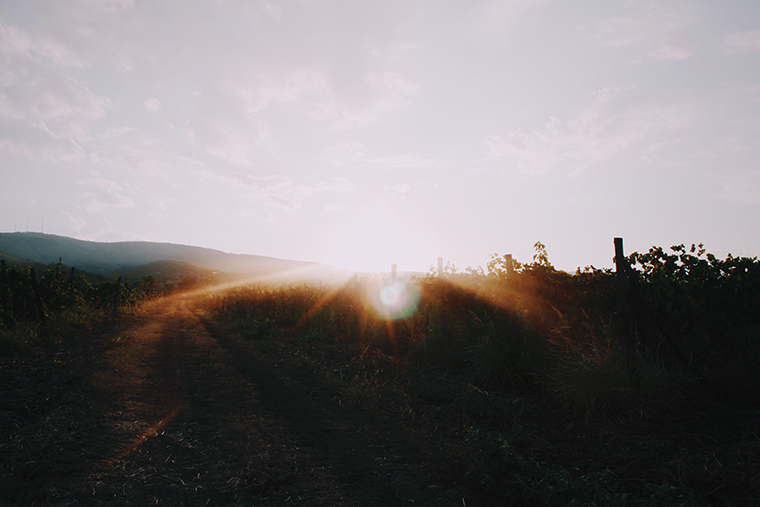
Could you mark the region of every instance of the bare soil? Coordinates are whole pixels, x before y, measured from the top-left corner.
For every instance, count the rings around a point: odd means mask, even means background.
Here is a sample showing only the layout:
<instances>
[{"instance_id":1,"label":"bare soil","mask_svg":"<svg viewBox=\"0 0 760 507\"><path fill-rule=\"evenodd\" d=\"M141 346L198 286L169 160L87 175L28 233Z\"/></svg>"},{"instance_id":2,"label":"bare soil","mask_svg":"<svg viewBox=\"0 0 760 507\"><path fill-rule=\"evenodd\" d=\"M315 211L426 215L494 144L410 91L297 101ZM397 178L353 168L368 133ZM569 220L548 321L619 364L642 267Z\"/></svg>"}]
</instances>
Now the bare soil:
<instances>
[{"instance_id":1,"label":"bare soil","mask_svg":"<svg viewBox=\"0 0 760 507\"><path fill-rule=\"evenodd\" d=\"M447 482L428 446L419 446L404 425L395 425L387 418L372 418L350 407L288 361L274 361L220 326L187 299L165 299L140 313L102 322L39 350L30 357L0 358L0 505L57 506L61 507L109 505L236 506L418 506L501 505L493 497Z\"/></svg>"}]
</instances>

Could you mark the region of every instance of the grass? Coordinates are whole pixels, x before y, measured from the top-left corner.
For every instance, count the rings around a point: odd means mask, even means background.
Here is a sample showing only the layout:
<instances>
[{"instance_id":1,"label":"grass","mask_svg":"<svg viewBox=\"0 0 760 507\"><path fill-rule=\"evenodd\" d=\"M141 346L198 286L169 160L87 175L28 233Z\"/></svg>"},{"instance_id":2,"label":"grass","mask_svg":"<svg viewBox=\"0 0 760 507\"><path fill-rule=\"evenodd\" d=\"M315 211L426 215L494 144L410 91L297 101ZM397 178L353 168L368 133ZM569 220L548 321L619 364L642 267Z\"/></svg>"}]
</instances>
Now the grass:
<instances>
[{"instance_id":1,"label":"grass","mask_svg":"<svg viewBox=\"0 0 760 507\"><path fill-rule=\"evenodd\" d=\"M722 489L746 498L760 476L759 466L748 464L757 457L757 437L739 429L733 436L742 451L721 447L721 430L706 423L692 432L700 442L690 446L676 440L684 435L671 428L670 420L694 418L694 407L711 407L716 402L691 373L659 351L640 347L632 361L626 361L609 325L598 312L589 314L575 302L562 311L533 295L519 296L503 287L489 295L487 283L470 289L433 279L418 280L419 300L415 313L395 320L385 320L363 297L375 281L340 287L253 287L216 297L208 308L231 325L261 353L289 361L305 377L333 392L340 402L376 421L403 425L411 446L440 457L436 465L447 480L466 483L501 494L507 503L549 505L702 505ZM722 465L685 466L710 459L714 454ZM735 480L725 479L725 470L743 470ZM662 440L653 436L661 432L677 435ZM516 306L498 305L499 301L513 301Z\"/></svg>"},{"instance_id":2,"label":"grass","mask_svg":"<svg viewBox=\"0 0 760 507\"><path fill-rule=\"evenodd\" d=\"M4 324L0 323L0 357L6 356L29 355L39 346L56 342L78 331L90 328L91 324L95 319L94 315L73 310L68 310L48 318L44 323L32 321L21 321Z\"/></svg>"},{"instance_id":3,"label":"grass","mask_svg":"<svg viewBox=\"0 0 760 507\"><path fill-rule=\"evenodd\" d=\"M275 338L264 338L279 343L267 349L272 360L282 361L285 357L295 369L318 385L333 392L340 405L351 408L372 421L398 427L397 432L406 434L407 444L415 447L421 454L439 456L433 465L446 480L497 493L507 502L526 505L701 505L691 497L692 489L672 478L652 472L662 465L661 448L648 447L644 436L625 434L625 426L618 422L592 418L584 422L572 416L553 400L531 390L500 392L484 390L466 381L467 372L432 366L418 366L375 352L364 351L359 347L337 349L327 341L314 342L295 333L285 333ZM732 460L738 465L756 451L751 443L747 443L745 458ZM640 422L644 428L652 428L647 421ZM600 428L608 436L599 439ZM694 453L701 456L707 451L703 450Z\"/></svg>"},{"instance_id":4,"label":"grass","mask_svg":"<svg viewBox=\"0 0 760 507\"><path fill-rule=\"evenodd\" d=\"M543 383L553 397L575 416L588 421L594 419L608 420L612 418L645 418L661 417L672 411L682 398L683 391L689 380L688 376L678 368L666 366L662 360L645 351L637 351L632 366L626 362L621 347L609 335L601 338L593 335L584 343L572 343L560 348L556 353L552 372L544 376Z\"/></svg>"},{"instance_id":5,"label":"grass","mask_svg":"<svg viewBox=\"0 0 760 507\"><path fill-rule=\"evenodd\" d=\"M31 354L34 349L34 345L37 341L39 324L22 323L11 326L7 326L0 327L0 356L26 355Z\"/></svg>"}]
</instances>

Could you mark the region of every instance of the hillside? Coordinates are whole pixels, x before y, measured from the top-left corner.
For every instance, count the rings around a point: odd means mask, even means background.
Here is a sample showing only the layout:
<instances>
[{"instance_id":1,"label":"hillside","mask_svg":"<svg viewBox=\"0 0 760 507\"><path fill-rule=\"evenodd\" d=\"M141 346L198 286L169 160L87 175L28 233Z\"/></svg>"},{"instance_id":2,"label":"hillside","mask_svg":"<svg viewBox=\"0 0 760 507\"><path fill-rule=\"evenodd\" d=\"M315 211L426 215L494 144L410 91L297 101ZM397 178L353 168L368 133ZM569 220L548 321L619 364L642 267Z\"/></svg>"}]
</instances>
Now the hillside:
<instances>
[{"instance_id":1,"label":"hillside","mask_svg":"<svg viewBox=\"0 0 760 507\"><path fill-rule=\"evenodd\" d=\"M138 266L134 266L124 267L120 269L118 274L126 281L137 281L144 277L151 276L155 277L158 281L165 281L180 280L186 277L191 277L201 280L220 280L229 278L226 273L220 271L203 268L185 262L168 260L166 261L157 261Z\"/></svg>"},{"instance_id":2,"label":"hillside","mask_svg":"<svg viewBox=\"0 0 760 507\"><path fill-rule=\"evenodd\" d=\"M263 256L226 253L211 249L177 244L145 242L140 241L105 243L79 240L56 235L29 232L25 233L0 233L0 256L32 262L47 264L61 260L66 265L90 272L109 276L132 268L162 261L176 261L191 264L200 268L235 273L290 279L332 279L341 274L340 270L324 264L287 260Z\"/></svg>"}]
</instances>

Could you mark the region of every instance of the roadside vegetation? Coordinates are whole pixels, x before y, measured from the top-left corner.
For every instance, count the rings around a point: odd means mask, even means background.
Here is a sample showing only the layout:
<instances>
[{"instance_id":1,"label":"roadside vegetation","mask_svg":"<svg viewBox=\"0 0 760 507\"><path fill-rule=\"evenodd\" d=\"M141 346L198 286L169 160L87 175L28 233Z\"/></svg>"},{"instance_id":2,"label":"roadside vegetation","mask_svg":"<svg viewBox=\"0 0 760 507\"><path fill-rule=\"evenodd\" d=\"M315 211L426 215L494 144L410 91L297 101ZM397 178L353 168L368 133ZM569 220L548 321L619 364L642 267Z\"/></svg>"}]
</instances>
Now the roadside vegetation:
<instances>
[{"instance_id":1,"label":"roadside vegetation","mask_svg":"<svg viewBox=\"0 0 760 507\"><path fill-rule=\"evenodd\" d=\"M696 245L653 249L626 257L626 276L591 266L569 274L554 268L543 244L537 242L532 262L522 263L494 254L485 267L459 272L453 265L419 278L392 280L386 276L355 277L343 284L253 284L222 290L205 289L187 298L188 305L203 301L201 311L263 361L294 374L303 383L330 398L333 407L354 411L374 427L384 428L407 453L418 457L441 482L428 487L454 484L496 496L503 504L565 506L745 506L760 505L760 262L755 258L717 258ZM30 268L4 268L0 280L0 355L12 361L48 343L72 344L79 332L110 313L134 313L140 305L177 291L183 294L199 281L191 278L169 286L149 276L135 282L90 280L60 264L51 264L34 275ZM108 370L92 378L96 386L105 385L133 389L123 375L135 362L133 340L118 339L108 346ZM89 361L102 352L92 349Z\"/></svg>"},{"instance_id":2,"label":"roadside vegetation","mask_svg":"<svg viewBox=\"0 0 760 507\"><path fill-rule=\"evenodd\" d=\"M113 280L91 280L87 273L77 271L59 263L53 263L42 269L36 269L32 266L6 266L3 260L3 268L0 274L0 356L23 355L32 353L35 347L45 343L58 340L72 329L88 328L93 321L109 314L131 312L141 303L164 295L175 288L160 284L152 275L135 282L122 281L117 275Z\"/></svg>"},{"instance_id":3,"label":"roadside vegetation","mask_svg":"<svg viewBox=\"0 0 760 507\"><path fill-rule=\"evenodd\" d=\"M554 269L541 242L530 264L494 255L485 268L460 273L452 266L419 279L399 280L371 276L334 287L299 284L287 286L250 285L207 297L206 305L216 316L262 353L286 357L299 372L335 392L340 401L383 423L400 425L410 444L433 457L444 478L500 494L506 501L540 505L746 505L760 502L760 438L756 432L760 384L760 263L753 258L718 259L697 245L630 254L622 304L616 272L588 267L571 274Z\"/></svg>"}]
</instances>

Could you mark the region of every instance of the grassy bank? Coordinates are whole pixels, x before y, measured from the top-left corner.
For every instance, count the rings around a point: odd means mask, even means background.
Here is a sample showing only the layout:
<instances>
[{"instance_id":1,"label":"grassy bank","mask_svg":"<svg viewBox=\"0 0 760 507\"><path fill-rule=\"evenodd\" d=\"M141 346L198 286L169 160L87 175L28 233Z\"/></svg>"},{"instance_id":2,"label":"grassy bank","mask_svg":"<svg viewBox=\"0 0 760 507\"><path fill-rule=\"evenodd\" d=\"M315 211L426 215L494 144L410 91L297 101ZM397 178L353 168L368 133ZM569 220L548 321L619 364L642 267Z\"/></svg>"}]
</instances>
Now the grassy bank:
<instances>
[{"instance_id":1,"label":"grassy bank","mask_svg":"<svg viewBox=\"0 0 760 507\"><path fill-rule=\"evenodd\" d=\"M634 268L629 276L631 307L623 320L616 305L617 287L613 272L590 268L571 275L554 269L539 244L532 264L514 264L510 273L502 258L494 257L487 269L400 281L367 278L336 287L301 285L282 287L249 286L208 297L207 306L223 321L264 354L275 354L334 393L340 401L383 423L400 424L405 440L435 457L442 477L494 491L509 501L540 505L697 505L758 502L760 442L751 427L758 419L756 401L758 364L757 299L750 290L758 275L757 260L728 259L723 261L675 246L673 255L657 249L628 258Z\"/></svg>"}]
</instances>

